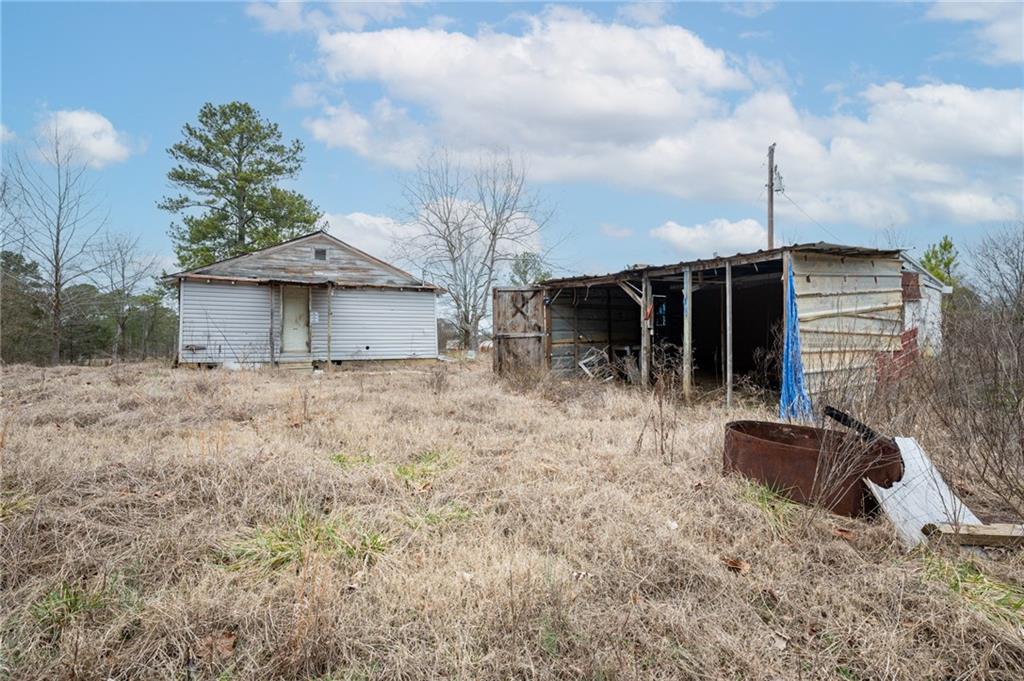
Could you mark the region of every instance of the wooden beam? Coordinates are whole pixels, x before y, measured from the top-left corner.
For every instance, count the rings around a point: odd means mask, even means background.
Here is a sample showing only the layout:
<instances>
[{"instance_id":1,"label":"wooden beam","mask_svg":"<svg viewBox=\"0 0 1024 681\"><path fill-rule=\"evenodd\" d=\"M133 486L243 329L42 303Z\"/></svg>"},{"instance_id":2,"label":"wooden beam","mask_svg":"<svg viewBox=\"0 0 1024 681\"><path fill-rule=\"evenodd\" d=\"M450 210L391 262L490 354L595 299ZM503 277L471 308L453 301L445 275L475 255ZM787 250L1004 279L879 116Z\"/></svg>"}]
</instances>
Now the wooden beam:
<instances>
[{"instance_id":1,"label":"wooden beam","mask_svg":"<svg viewBox=\"0 0 1024 681\"><path fill-rule=\"evenodd\" d=\"M635 287L629 283L624 281L617 282L620 288L641 307L644 305L642 298L642 293L637 292Z\"/></svg>"},{"instance_id":2,"label":"wooden beam","mask_svg":"<svg viewBox=\"0 0 1024 681\"><path fill-rule=\"evenodd\" d=\"M688 269L684 273L684 293L683 346L683 388L685 399L689 402L691 398L692 384L692 304L693 300L692 271Z\"/></svg>"},{"instance_id":3,"label":"wooden beam","mask_svg":"<svg viewBox=\"0 0 1024 681\"><path fill-rule=\"evenodd\" d=\"M580 335L579 330L579 309L578 305L579 301L575 291L573 293L573 365L574 369L578 367L580 359L579 352L579 339Z\"/></svg>"},{"instance_id":4,"label":"wooden beam","mask_svg":"<svg viewBox=\"0 0 1024 681\"><path fill-rule=\"evenodd\" d=\"M733 381L733 328L732 295L732 263L727 261L726 266L725 295L726 345L725 343L726 365L726 406L730 408L732 403Z\"/></svg>"},{"instance_id":5,"label":"wooden beam","mask_svg":"<svg viewBox=\"0 0 1024 681\"><path fill-rule=\"evenodd\" d=\"M333 301L334 291L332 283L328 283L327 292L327 334L326 338L327 342L327 371L333 371L332 337L333 315Z\"/></svg>"},{"instance_id":6,"label":"wooden beam","mask_svg":"<svg viewBox=\"0 0 1024 681\"><path fill-rule=\"evenodd\" d=\"M652 315L648 315L653 299L650 277L645 272L642 282L642 290L640 316L641 344L640 371L642 385L646 387L650 384L651 372L651 367Z\"/></svg>"},{"instance_id":7,"label":"wooden beam","mask_svg":"<svg viewBox=\"0 0 1024 681\"><path fill-rule=\"evenodd\" d=\"M923 526L922 531L930 540L939 539L947 539L964 546L991 546L1014 547L1024 545L1024 525L1006 524L989 524L985 525L969 524L930 523Z\"/></svg>"}]
</instances>

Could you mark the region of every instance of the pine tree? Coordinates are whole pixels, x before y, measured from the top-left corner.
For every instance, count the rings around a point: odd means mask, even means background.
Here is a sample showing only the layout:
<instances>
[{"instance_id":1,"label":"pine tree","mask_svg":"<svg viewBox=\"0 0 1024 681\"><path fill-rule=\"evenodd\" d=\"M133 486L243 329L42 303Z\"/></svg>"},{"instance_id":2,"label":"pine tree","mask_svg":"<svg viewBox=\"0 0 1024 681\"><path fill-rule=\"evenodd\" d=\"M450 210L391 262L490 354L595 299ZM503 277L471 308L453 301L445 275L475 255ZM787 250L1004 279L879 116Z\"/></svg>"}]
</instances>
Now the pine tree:
<instances>
[{"instance_id":1,"label":"pine tree","mask_svg":"<svg viewBox=\"0 0 1024 681\"><path fill-rule=\"evenodd\" d=\"M163 198L158 207L182 218L180 224L172 223L170 232L180 267L190 269L278 243L314 230L323 214L303 195L277 186L283 180L292 178L301 170L303 146L297 139L285 144L279 126L262 117L251 105L240 101L217 106L207 103L201 109L196 123L183 126L183 139L167 151L178 164L168 172L168 181L181 191L177 196Z\"/></svg>"}]
</instances>

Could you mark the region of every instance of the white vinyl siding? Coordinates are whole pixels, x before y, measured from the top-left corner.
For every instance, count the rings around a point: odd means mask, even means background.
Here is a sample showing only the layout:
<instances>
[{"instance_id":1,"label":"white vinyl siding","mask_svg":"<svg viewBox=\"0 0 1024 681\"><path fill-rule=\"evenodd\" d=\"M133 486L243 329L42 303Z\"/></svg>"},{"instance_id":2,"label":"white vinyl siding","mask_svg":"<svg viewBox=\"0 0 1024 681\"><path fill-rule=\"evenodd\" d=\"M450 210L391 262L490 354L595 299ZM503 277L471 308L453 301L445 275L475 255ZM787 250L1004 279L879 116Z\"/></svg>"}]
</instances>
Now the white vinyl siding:
<instances>
[{"instance_id":1,"label":"white vinyl siding","mask_svg":"<svg viewBox=\"0 0 1024 681\"><path fill-rule=\"evenodd\" d=\"M206 282L182 281L180 318L181 330L180 362L189 363L213 363L232 362L245 363L270 361L269 346L271 303L270 289L264 286Z\"/></svg>"},{"instance_id":2,"label":"white vinyl siding","mask_svg":"<svg viewBox=\"0 0 1024 681\"><path fill-rule=\"evenodd\" d=\"M375 359L437 358L436 294L432 292L361 289L334 289L332 344L333 359ZM313 342L315 352L322 356L326 355L326 304L318 301L317 293L326 299L326 291L320 291L314 293L313 309L320 312L320 324L314 327Z\"/></svg>"},{"instance_id":3,"label":"white vinyl siding","mask_svg":"<svg viewBox=\"0 0 1024 681\"><path fill-rule=\"evenodd\" d=\"M282 362L324 360L327 356L328 290L322 287L312 287L310 321L312 352L281 353L281 297L279 285L274 287L220 282L210 283L186 280L181 282L181 342L180 361L184 363L264 363L270 361L271 311L273 307L273 329L277 360ZM332 360L375 359L437 358L436 294L432 292L367 289L335 289L333 295Z\"/></svg>"}]
</instances>

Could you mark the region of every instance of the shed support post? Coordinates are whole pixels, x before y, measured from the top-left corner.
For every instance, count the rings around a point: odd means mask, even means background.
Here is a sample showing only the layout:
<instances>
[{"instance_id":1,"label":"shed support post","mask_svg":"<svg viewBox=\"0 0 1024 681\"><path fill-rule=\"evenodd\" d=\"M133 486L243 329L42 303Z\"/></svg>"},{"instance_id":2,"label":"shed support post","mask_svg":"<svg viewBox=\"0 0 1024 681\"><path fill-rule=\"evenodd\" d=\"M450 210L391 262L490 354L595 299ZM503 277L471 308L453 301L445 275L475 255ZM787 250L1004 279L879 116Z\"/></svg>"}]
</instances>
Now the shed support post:
<instances>
[{"instance_id":1,"label":"shed support post","mask_svg":"<svg viewBox=\"0 0 1024 681\"><path fill-rule=\"evenodd\" d=\"M692 272L689 268L684 271L684 295L683 299L684 307L683 330L683 390L685 399L689 402L691 398L693 369L692 362Z\"/></svg>"},{"instance_id":2,"label":"shed support post","mask_svg":"<svg viewBox=\"0 0 1024 681\"><path fill-rule=\"evenodd\" d=\"M649 275L645 273L642 280L641 308L640 312L641 322L641 351L640 366L641 382L645 387L649 385L651 376L652 343L652 320L648 313L650 311L653 299L652 288Z\"/></svg>"},{"instance_id":3,"label":"shed support post","mask_svg":"<svg viewBox=\"0 0 1024 681\"><path fill-rule=\"evenodd\" d=\"M334 291L332 281L327 284L327 325L326 334L327 356L327 371L333 371L332 335L333 317L333 299Z\"/></svg>"},{"instance_id":4,"label":"shed support post","mask_svg":"<svg viewBox=\"0 0 1024 681\"><path fill-rule=\"evenodd\" d=\"M733 325L732 302L732 270L731 263L726 261L725 304L726 330L726 406L731 407L732 402L733 380Z\"/></svg>"}]
</instances>

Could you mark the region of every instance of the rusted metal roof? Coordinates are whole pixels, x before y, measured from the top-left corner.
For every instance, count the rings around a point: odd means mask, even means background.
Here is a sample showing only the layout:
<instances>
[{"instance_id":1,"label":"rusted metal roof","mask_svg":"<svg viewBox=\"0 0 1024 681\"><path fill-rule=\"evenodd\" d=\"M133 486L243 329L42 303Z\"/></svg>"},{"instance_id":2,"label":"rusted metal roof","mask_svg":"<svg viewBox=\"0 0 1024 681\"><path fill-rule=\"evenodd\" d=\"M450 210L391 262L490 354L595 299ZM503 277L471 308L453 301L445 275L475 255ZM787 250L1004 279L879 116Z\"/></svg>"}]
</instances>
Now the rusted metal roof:
<instances>
[{"instance_id":1,"label":"rusted metal roof","mask_svg":"<svg viewBox=\"0 0 1024 681\"><path fill-rule=\"evenodd\" d=\"M652 277L665 276L678 273L686 269L697 270L717 269L724 266L727 262L733 265L756 263L781 259L784 252L810 252L843 257L898 257L902 252L897 249L879 249L820 242L814 242L737 254L729 256L684 261L663 265L647 265L599 275L581 275L543 280L539 285L553 287L580 284L584 285L619 281L641 277L645 274Z\"/></svg>"},{"instance_id":2,"label":"rusted metal roof","mask_svg":"<svg viewBox=\"0 0 1024 681\"><path fill-rule=\"evenodd\" d=\"M217 280L264 284L275 283L317 286L331 284L339 288L372 288L441 291L438 287L352 246L321 230L266 248L167 276L167 280Z\"/></svg>"}]
</instances>

